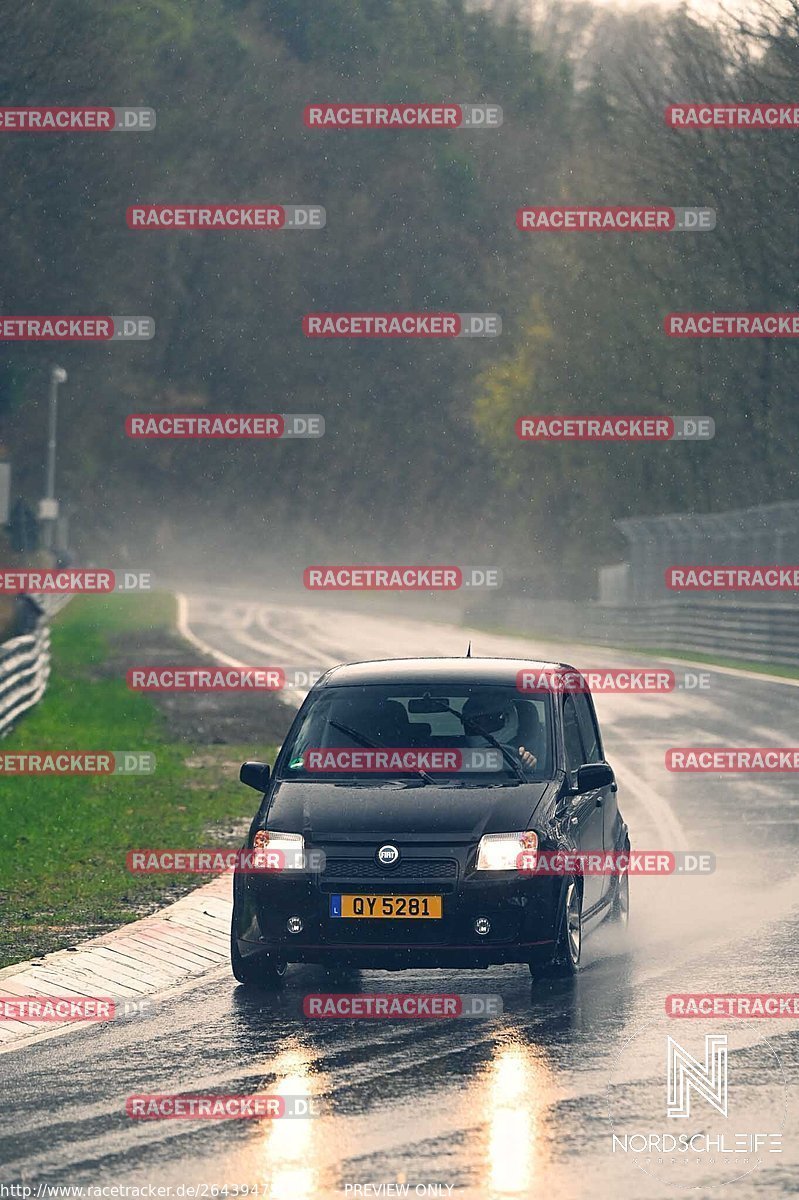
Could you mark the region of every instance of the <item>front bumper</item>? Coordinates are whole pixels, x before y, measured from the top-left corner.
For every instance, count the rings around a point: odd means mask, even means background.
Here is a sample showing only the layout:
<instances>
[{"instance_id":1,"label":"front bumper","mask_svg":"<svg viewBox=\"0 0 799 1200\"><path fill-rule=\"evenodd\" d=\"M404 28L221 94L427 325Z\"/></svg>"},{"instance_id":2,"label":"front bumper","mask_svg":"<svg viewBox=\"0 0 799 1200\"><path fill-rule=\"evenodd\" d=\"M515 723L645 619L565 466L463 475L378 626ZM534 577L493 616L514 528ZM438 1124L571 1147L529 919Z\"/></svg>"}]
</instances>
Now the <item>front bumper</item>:
<instances>
[{"instance_id":1,"label":"front bumper","mask_svg":"<svg viewBox=\"0 0 799 1200\"><path fill-rule=\"evenodd\" d=\"M401 870L385 870L374 863L373 848L327 848L327 866L323 873L236 874L234 885L234 933L242 957L267 953L284 961L401 969L409 967L485 967L496 964L541 961L551 959L562 879L521 877L515 872L482 873L473 871L474 850L429 848L402 849ZM349 894L429 894L442 896L442 919L353 919L330 917L330 895ZM300 933L288 933L288 918L299 917L303 926ZM476 933L475 920L487 917L491 929L485 934Z\"/></svg>"}]
</instances>

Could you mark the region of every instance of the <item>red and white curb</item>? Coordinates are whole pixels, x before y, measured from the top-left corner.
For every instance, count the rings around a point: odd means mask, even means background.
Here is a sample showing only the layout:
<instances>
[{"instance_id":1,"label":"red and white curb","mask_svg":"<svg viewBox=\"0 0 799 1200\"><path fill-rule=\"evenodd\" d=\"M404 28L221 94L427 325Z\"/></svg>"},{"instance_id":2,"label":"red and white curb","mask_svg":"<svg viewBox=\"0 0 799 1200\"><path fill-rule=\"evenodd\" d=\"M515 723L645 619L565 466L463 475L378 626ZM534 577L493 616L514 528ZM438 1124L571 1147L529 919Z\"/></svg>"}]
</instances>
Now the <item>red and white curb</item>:
<instances>
[{"instance_id":1,"label":"red and white curb","mask_svg":"<svg viewBox=\"0 0 799 1200\"><path fill-rule=\"evenodd\" d=\"M229 942L232 907L232 874L228 873L197 889L158 912L83 943L75 950L62 950L0 970L0 997L21 997L114 998L119 1004L162 992L229 963ZM41 1038L65 1030L89 1024L84 1020L45 1022L14 1020L0 1021L0 1052L21 1046L23 1039Z\"/></svg>"}]
</instances>

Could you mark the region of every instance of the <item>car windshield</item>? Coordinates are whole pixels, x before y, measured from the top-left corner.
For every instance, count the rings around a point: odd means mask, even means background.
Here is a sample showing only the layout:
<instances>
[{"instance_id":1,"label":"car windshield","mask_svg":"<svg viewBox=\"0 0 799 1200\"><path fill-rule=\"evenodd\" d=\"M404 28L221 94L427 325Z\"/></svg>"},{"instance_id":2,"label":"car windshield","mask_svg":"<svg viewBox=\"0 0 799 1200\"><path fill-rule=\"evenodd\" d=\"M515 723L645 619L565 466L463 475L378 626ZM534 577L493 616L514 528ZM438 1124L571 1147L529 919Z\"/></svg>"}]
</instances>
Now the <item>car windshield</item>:
<instances>
[{"instance_id":1,"label":"car windshield","mask_svg":"<svg viewBox=\"0 0 799 1200\"><path fill-rule=\"evenodd\" d=\"M514 685L466 684L460 682L428 689L414 685L377 684L323 687L305 703L281 753L277 772L281 779L321 780L361 777L372 783L391 778L413 778L428 782L497 784L520 783L551 778L553 765L551 697L549 692L520 694Z\"/></svg>"}]
</instances>

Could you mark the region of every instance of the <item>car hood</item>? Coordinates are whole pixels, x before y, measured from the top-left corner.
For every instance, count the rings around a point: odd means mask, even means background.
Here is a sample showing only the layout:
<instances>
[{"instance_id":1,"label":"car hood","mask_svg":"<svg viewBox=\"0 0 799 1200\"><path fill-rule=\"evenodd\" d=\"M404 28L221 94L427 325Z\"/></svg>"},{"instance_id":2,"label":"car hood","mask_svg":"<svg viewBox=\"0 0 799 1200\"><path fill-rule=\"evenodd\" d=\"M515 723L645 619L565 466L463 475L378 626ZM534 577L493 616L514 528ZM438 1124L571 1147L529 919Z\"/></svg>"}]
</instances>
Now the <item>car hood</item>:
<instances>
[{"instance_id":1,"label":"car hood","mask_svg":"<svg viewBox=\"0 0 799 1200\"><path fill-rule=\"evenodd\" d=\"M551 781L502 787L437 787L432 785L404 787L393 784L377 787L290 781L277 784L271 800L266 822L267 828L279 831L303 833L310 843L336 843L369 842L388 838L427 842L473 842L486 833L515 831L527 828L535 811L553 785Z\"/></svg>"}]
</instances>

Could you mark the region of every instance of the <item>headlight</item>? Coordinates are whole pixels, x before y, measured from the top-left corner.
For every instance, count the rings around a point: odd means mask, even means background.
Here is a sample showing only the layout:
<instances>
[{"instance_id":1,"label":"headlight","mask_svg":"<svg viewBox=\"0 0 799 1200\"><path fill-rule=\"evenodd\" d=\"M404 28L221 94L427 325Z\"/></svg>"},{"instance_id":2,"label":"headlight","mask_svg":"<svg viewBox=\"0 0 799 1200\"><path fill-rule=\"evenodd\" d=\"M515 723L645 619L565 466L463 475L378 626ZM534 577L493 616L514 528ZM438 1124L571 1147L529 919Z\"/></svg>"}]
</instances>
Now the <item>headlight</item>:
<instances>
[{"instance_id":1,"label":"headlight","mask_svg":"<svg viewBox=\"0 0 799 1200\"><path fill-rule=\"evenodd\" d=\"M514 833L504 833L485 835L480 839L476 866L476 870L505 871L518 870L518 861L521 854L534 854L538 846L538 836L533 830Z\"/></svg>"},{"instance_id":2,"label":"headlight","mask_svg":"<svg viewBox=\"0 0 799 1200\"><path fill-rule=\"evenodd\" d=\"M305 844L303 835L265 830L258 830L253 838L253 849L255 853L254 867L260 866L259 860L263 857L263 868L267 870L303 870L305 866Z\"/></svg>"}]
</instances>

